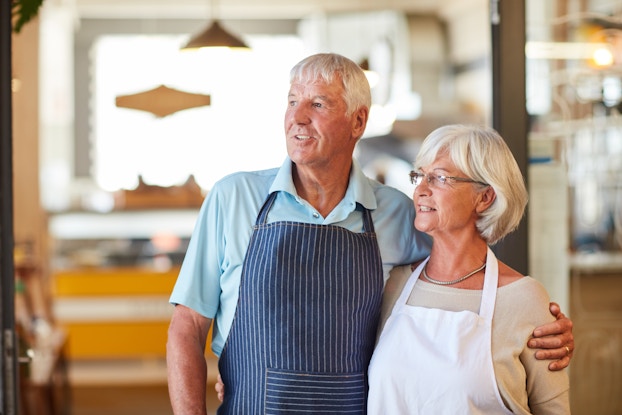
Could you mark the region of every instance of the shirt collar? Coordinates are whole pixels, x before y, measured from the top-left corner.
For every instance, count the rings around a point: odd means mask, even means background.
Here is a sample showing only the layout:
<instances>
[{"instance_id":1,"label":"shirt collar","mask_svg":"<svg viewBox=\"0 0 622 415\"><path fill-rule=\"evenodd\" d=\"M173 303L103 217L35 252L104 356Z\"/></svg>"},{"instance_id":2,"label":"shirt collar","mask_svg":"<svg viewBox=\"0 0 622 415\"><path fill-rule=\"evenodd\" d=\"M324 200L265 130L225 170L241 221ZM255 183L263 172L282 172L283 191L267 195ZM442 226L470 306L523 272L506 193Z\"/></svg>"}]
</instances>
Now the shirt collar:
<instances>
[{"instance_id":1,"label":"shirt collar","mask_svg":"<svg viewBox=\"0 0 622 415\"><path fill-rule=\"evenodd\" d=\"M348 188L344 197L343 201L347 202L352 201L360 204L367 209L373 210L377 208L377 204L374 189L371 184L371 180L364 174L357 160L353 159L352 167L350 175ZM270 188L270 193L278 191L288 192L294 196L298 197L293 181L292 174L292 160L287 156L278 171L274 181Z\"/></svg>"}]
</instances>

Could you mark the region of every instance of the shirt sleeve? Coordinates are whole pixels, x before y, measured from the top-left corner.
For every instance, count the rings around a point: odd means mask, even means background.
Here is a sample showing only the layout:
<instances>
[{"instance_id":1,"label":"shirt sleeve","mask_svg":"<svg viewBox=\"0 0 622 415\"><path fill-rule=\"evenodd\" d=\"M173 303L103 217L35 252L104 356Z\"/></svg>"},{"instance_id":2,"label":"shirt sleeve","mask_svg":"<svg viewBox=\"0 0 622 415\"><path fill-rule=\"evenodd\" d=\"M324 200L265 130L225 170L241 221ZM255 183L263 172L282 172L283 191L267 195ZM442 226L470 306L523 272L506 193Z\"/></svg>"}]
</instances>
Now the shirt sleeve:
<instances>
[{"instance_id":1,"label":"shirt sleeve","mask_svg":"<svg viewBox=\"0 0 622 415\"><path fill-rule=\"evenodd\" d=\"M224 221L219 219L224 213L220 201L218 187L214 187L207 196L200 210L181 269L169 301L173 304L181 304L190 308L208 318L214 318L218 308L220 293L220 286L219 281L221 273L221 266L223 255L224 236L223 225Z\"/></svg>"},{"instance_id":2,"label":"shirt sleeve","mask_svg":"<svg viewBox=\"0 0 622 415\"><path fill-rule=\"evenodd\" d=\"M498 300L503 306L496 308L493 336L493 351L504 363L495 366L499 387L511 410L520 411L527 408L531 413L539 415L562 414L569 414L569 380L567 370L551 371L548 368L549 361L535 359L535 350L528 348L526 344L534 328L554 320L549 310L549 296L542 284L533 278L523 277L518 283L514 283L500 289L500 296ZM516 382L521 376L525 376L525 383ZM525 386L527 403L521 398L525 393ZM512 359L512 355L517 355L518 359Z\"/></svg>"},{"instance_id":3,"label":"shirt sleeve","mask_svg":"<svg viewBox=\"0 0 622 415\"><path fill-rule=\"evenodd\" d=\"M536 360L534 355L535 351L526 347L521 357L527 373L527 390L529 398L529 407L535 415L556 414L570 414L568 389L569 381L567 370L553 372L548 369L549 362ZM550 298L544 286L535 279L527 277L526 282L530 282L527 293L523 296L514 296L514 298L519 299L524 303L524 312L527 317L532 319L531 324L534 328L555 319L549 311Z\"/></svg>"}]
</instances>

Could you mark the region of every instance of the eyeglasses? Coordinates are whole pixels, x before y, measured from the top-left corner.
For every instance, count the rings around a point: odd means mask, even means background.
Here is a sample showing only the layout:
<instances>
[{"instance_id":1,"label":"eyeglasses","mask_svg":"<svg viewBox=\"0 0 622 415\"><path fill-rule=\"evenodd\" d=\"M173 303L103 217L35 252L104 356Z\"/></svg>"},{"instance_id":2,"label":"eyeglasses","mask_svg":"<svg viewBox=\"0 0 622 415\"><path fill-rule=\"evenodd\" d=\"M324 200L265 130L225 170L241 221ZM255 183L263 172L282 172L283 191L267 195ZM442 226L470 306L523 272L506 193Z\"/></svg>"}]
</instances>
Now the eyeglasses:
<instances>
[{"instance_id":1,"label":"eyeglasses","mask_svg":"<svg viewBox=\"0 0 622 415\"><path fill-rule=\"evenodd\" d=\"M452 184L452 181L457 182L476 183L485 186L489 186L486 183L467 178L456 177L454 176L438 175L413 171L409 173L411 183L418 187L421 184L424 178L427 178L427 184L431 186L439 187Z\"/></svg>"}]
</instances>

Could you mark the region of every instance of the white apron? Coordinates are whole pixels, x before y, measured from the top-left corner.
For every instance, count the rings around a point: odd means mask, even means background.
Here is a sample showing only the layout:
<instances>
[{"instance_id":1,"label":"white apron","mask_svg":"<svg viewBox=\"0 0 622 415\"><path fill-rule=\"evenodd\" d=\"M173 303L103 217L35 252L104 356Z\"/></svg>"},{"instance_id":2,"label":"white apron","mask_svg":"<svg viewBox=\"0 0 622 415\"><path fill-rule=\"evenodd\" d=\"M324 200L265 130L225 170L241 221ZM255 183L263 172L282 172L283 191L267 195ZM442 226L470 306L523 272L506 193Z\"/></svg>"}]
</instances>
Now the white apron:
<instances>
[{"instance_id":1,"label":"white apron","mask_svg":"<svg viewBox=\"0 0 622 415\"><path fill-rule=\"evenodd\" d=\"M428 415L485 414L512 414L503 403L496 384L491 351L491 328L496 296L498 276L498 264L493 252L488 248L486 271L479 315L470 311L455 312L406 305L408 298L428 258L410 276L382 332L370 363L368 410L369 415L424 414Z\"/></svg>"}]
</instances>

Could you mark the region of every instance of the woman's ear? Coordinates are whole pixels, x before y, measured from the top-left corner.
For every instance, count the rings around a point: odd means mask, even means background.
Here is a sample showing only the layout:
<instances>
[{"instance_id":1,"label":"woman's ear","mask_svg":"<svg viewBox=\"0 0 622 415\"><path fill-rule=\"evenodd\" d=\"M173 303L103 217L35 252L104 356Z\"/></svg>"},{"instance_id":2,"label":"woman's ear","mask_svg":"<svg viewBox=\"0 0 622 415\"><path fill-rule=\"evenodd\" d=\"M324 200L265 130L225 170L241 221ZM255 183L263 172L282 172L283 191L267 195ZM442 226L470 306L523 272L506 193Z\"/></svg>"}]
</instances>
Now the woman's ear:
<instances>
[{"instance_id":1,"label":"woman's ear","mask_svg":"<svg viewBox=\"0 0 622 415\"><path fill-rule=\"evenodd\" d=\"M476 213L480 214L488 209L496 199L496 194L492 186L488 186L483 190L478 195L480 199L476 207Z\"/></svg>"}]
</instances>

